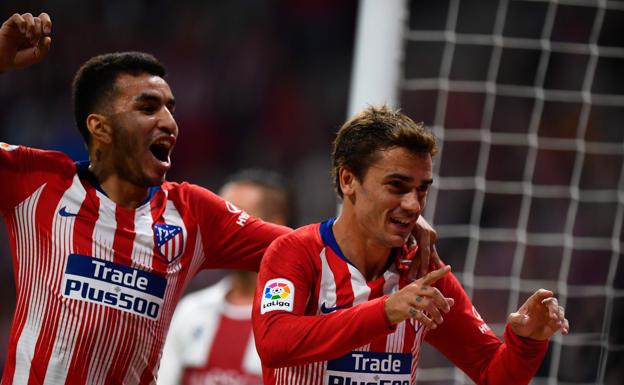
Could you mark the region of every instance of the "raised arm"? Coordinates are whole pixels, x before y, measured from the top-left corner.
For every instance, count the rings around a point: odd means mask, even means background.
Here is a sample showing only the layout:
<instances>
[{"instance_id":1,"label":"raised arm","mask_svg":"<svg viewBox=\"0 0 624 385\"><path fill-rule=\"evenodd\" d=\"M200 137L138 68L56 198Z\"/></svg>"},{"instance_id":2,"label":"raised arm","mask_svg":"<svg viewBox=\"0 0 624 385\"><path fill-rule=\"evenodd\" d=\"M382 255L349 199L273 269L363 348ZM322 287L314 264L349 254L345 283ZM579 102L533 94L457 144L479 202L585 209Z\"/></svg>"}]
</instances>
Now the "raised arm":
<instances>
[{"instance_id":1,"label":"raised arm","mask_svg":"<svg viewBox=\"0 0 624 385\"><path fill-rule=\"evenodd\" d=\"M529 383L539 367L547 350L547 339L559 329L564 334L568 333L569 326L564 313L564 309L559 307L551 291L540 289L525 302L516 313L509 315L507 327L504 332L504 342L498 339L475 310L470 300L453 275L440 280L440 290L446 295L453 297L456 302L451 311L445 315L445 322L427 335L426 339L458 366L478 384L493 384L524 385Z\"/></svg>"},{"instance_id":2,"label":"raised arm","mask_svg":"<svg viewBox=\"0 0 624 385\"><path fill-rule=\"evenodd\" d=\"M40 61L46 56L50 48L51 42L50 34L52 25L51 20L48 14L42 13L36 17L29 13L20 14L16 13L4 22L0 28L0 73L14 69L27 67Z\"/></svg>"}]
</instances>

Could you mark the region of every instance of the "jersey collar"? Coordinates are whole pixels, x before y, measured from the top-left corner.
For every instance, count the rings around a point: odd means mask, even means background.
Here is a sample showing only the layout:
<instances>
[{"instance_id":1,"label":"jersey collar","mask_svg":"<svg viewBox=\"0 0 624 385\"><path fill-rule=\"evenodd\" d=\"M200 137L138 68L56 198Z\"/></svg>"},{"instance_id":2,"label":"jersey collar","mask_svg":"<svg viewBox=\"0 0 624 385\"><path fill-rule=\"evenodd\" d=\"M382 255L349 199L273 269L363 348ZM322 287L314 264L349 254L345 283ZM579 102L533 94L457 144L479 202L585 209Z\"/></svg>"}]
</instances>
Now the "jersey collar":
<instances>
[{"instance_id":1,"label":"jersey collar","mask_svg":"<svg viewBox=\"0 0 624 385\"><path fill-rule=\"evenodd\" d=\"M103 194L107 197L110 198L102 188L100 184L97 180L94 174L89 170L90 162L89 160L75 162L76 167L78 175L81 179L87 180L95 189ZM148 194L145 200L140 204L143 205L150 201L153 197L161 188L160 186L151 186L148 191Z\"/></svg>"},{"instance_id":2,"label":"jersey collar","mask_svg":"<svg viewBox=\"0 0 624 385\"><path fill-rule=\"evenodd\" d=\"M355 267L351 261L346 257L340 248L335 238L333 231L333 225L336 219L335 217L320 223L320 233L323 243L327 246L338 256L343 260L349 264ZM385 267L384 272L390 268L397 257L398 253L397 254L398 248L393 248L391 252Z\"/></svg>"}]
</instances>

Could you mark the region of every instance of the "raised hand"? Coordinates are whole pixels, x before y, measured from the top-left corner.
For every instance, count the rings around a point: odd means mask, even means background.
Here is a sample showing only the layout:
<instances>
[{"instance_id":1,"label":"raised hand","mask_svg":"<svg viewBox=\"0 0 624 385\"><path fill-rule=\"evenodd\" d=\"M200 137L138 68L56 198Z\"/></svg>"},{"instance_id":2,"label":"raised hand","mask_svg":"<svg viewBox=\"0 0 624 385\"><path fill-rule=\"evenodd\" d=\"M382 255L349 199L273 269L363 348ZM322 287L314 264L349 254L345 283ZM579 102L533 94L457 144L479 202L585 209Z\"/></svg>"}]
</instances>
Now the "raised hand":
<instances>
[{"instance_id":1,"label":"raised hand","mask_svg":"<svg viewBox=\"0 0 624 385\"><path fill-rule=\"evenodd\" d=\"M565 316L565 311L563 307L559 306L558 301L553 295L553 292L545 289L540 289L530 296L526 301L515 313L511 313L508 318L508 322L516 335L537 340L546 340L559 330L564 335L569 334L569 323Z\"/></svg>"},{"instance_id":2,"label":"raised hand","mask_svg":"<svg viewBox=\"0 0 624 385\"><path fill-rule=\"evenodd\" d=\"M443 267L444 265L438 255L434 244L437 238L437 233L425 219L421 216L420 216L412 232L412 236L408 239L408 247L411 246L410 243L418 244L416 254L412 261L410 261L411 265L407 277L411 280L424 276L429 270L430 260L433 259L437 267Z\"/></svg>"},{"instance_id":3,"label":"raised hand","mask_svg":"<svg viewBox=\"0 0 624 385\"><path fill-rule=\"evenodd\" d=\"M36 17L29 13L19 14L15 13L0 26L0 72L3 72L14 69L27 67L40 61L46 56L50 48L51 42L51 21L48 14L42 13Z\"/></svg>"},{"instance_id":4,"label":"raised hand","mask_svg":"<svg viewBox=\"0 0 624 385\"><path fill-rule=\"evenodd\" d=\"M442 313L448 313L451 307L454 303L454 299L445 297L439 290L431 285L451 271L451 267L447 265L431 272L404 287L399 291L389 296L385 302L384 307L388 321L392 324L396 324L407 319L412 318L420 322L426 327L433 329L443 322Z\"/></svg>"}]
</instances>

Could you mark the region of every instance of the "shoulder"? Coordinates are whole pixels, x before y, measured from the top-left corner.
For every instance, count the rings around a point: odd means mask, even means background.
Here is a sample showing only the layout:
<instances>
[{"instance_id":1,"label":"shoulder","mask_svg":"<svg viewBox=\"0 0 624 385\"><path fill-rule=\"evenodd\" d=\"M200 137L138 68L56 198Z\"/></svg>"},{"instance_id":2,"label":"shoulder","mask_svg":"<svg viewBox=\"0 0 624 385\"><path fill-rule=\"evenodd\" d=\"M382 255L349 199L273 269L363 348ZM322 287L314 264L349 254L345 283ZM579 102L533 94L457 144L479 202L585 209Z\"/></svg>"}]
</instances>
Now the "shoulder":
<instances>
[{"instance_id":1,"label":"shoulder","mask_svg":"<svg viewBox=\"0 0 624 385\"><path fill-rule=\"evenodd\" d=\"M316 246L323 247L323 245L319 230L319 222L301 227L278 237L271 245L268 249L293 248L313 248Z\"/></svg>"},{"instance_id":2,"label":"shoulder","mask_svg":"<svg viewBox=\"0 0 624 385\"><path fill-rule=\"evenodd\" d=\"M222 198L206 188L186 182L179 183L175 182L166 181L161 185L161 189L167 194L167 199L173 202L179 210L184 210L189 212L193 216L199 213L206 213L207 210L213 215L219 212L221 208L225 212L226 206Z\"/></svg>"},{"instance_id":3,"label":"shoulder","mask_svg":"<svg viewBox=\"0 0 624 385\"><path fill-rule=\"evenodd\" d=\"M166 181L161 186L162 189L167 192L169 199L184 202L191 205L200 205L192 209L198 208L197 209L207 208L225 211L233 211L231 207L228 206L226 201L218 195L207 188L194 184L186 182L180 182L182 183Z\"/></svg>"},{"instance_id":4,"label":"shoulder","mask_svg":"<svg viewBox=\"0 0 624 385\"><path fill-rule=\"evenodd\" d=\"M168 192L169 195L183 197L200 198L212 200L220 200L219 196L206 188L191 183L185 182L177 182L165 181L162 185L162 189Z\"/></svg>"},{"instance_id":5,"label":"shoulder","mask_svg":"<svg viewBox=\"0 0 624 385\"><path fill-rule=\"evenodd\" d=\"M31 147L19 145L13 145L2 142L0 142L0 156L7 158L11 158L28 164L28 166L36 168L39 167L59 171L64 169L60 167L75 169L74 162L69 156L62 152L58 151L38 149Z\"/></svg>"},{"instance_id":6,"label":"shoulder","mask_svg":"<svg viewBox=\"0 0 624 385\"><path fill-rule=\"evenodd\" d=\"M317 271L320 267L320 261L318 257L324 246L319 233L319 223L305 226L283 235L274 240L267 250L261 264L261 269L266 269L275 270L279 265L279 269L286 269L290 270L295 269L310 272Z\"/></svg>"}]
</instances>

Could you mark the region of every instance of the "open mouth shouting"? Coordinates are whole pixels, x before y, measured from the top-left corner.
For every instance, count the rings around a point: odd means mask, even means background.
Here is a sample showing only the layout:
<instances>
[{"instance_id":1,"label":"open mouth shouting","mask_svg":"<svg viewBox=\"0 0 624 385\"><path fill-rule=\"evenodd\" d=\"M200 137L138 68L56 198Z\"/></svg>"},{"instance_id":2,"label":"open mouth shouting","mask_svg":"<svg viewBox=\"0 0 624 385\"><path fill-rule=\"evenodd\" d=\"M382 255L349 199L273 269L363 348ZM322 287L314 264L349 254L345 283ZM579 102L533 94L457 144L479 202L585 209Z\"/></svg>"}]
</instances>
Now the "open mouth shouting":
<instances>
[{"instance_id":1,"label":"open mouth shouting","mask_svg":"<svg viewBox=\"0 0 624 385\"><path fill-rule=\"evenodd\" d=\"M170 156L175 143L175 138L171 136L167 136L165 137L161 137L154 141L149 147L150 151L155 158L164 166L169 167L170 165Z\"/></svg>"}]
</instances>

